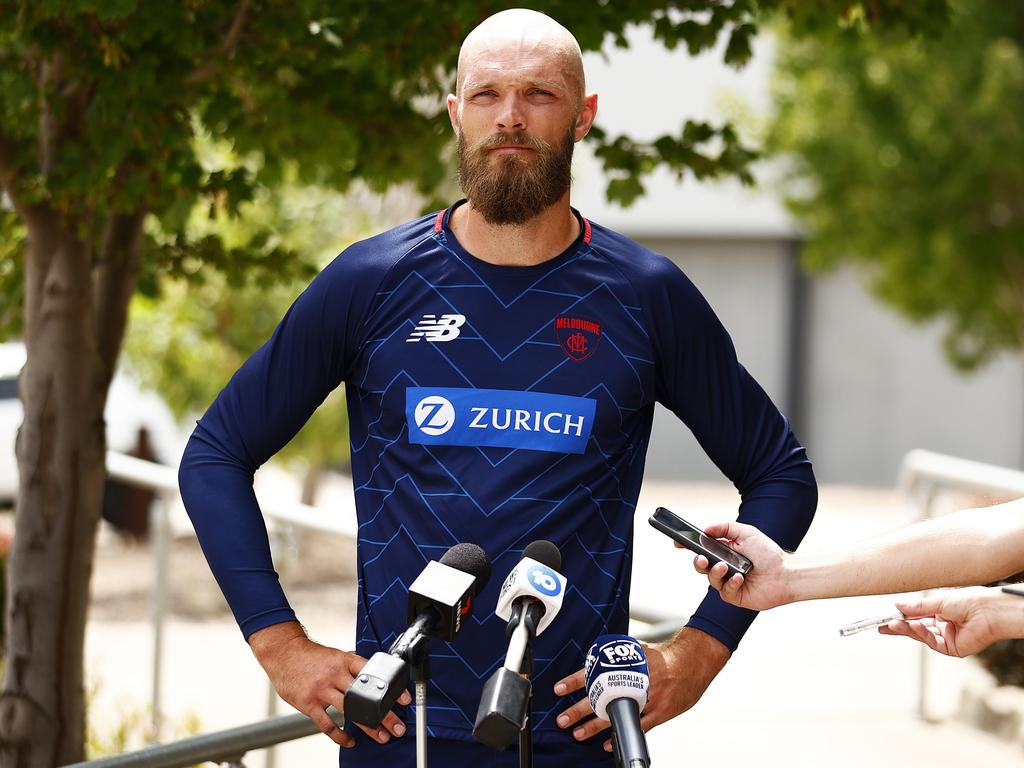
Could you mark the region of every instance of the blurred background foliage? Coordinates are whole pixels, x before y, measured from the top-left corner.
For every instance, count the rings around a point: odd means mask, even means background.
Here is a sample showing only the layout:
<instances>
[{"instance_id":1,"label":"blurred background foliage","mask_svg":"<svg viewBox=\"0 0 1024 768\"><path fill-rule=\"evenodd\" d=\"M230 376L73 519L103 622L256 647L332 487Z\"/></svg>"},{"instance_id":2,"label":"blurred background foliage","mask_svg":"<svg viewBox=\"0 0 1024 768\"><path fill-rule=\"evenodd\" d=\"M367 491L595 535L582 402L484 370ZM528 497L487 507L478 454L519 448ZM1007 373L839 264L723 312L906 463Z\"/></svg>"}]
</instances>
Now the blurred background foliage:
<instances>
[{"instance_id":1,"label":"blurred background foliage","mask_svg":"<svg viewBox=\"0 0 1024 768\"><path fill-rule=\"evenodd\" d=\"M1024 342L1024 3L954 0L950 25L916 36L902 28L870 29L859 23L840 26L811 37L781 32L773 96L778 111L768 131L767 151L785 158L785 189L790 207L806 231L805 264L818 271L851 262L861 267L873 292L914 322L940 318L946 323L945 347L951 361L965 369L981 365L1003 350L1020 350Z\"/></svg>"},{"instance_id":2,"label":"blurred background foliage","mask_svg":"<svg viewBox=\"0 0 1024 768\"><path fill-rule=\"evenodd\" d=\"M0 202L0 339L21 333L26 225L19 213L38 203L58 212L67 228L89 245L97 266L114 257L104 247L104 232L118 216L146 215L127 352L129 364L183 418L206 407L233 371L263 341L310 276L348 243L421 210L437 208L453 200L451 131L444 105L462 37L482 18L518 3L447 1L373 3L331 0L187 0L141 4L132 0L24 0L0 6L0 164L7 193ZM947 1L850 0L636 0L587 4L550 0L531 4L571 28L585 51L626 44L630 25L649 23L658 42L697 55L718 45L726 64L741 67L751 56L751 42L768 18L785 18L790 26L783 58L794 74L854 58L873 45L868 30L886 34L884 45L912 49L918 37L941 39L948 22ZM729 124L688 121L677 132L646 143L596 130L590 138L609 178L608 198L628 206L644 192L644 175L658 167L702 179L729 176L752 184L751 165L758 155ZM307 456L310 468L344 464L347 454L342 408L331 405L324 426L316 416L289 451ZM384 210L374 196L398 187L402 203ZM792 133L782 129L794 109L783 107L778 137ZM803 147L779 139L774 148L799 152Z\"/></svg>"},{"instance_id":3,"label":"blurred background foliage","mask_svg":"<svg viewBox=\"0 0 1024 768\"><path fill-rule=\"evenodd\" d=\"M198 270L188 279L170 271L144 274L131 308L132 321L124 346L126 364L143 386L158 391L180 421L202 412L246 359L271 335L276 325L318 269L334 258L344 246L416 214L424 199L408 186L397 186L379 195L358 181L344 193L314 184L301 184L295 165L282 168L280 182L273 190L259 189L233 213L197 202L183 227L189 241L216 238L226 250L244 249L264 233L274 233L266 246L284 253L297 254L280 269L239 270L231 273ZM348 465L347 416L342 388L331 394L306 425L276 457L303 475L303 502L314 503L318 480L326 469L345 470ZM245 164L223 143L215 147L207 135L197 138L198 155L204 166L229 175ZM154 221L154 239L165 236ZM151 259L147 264L168 264Z\"/></svg>"}]
</instances>

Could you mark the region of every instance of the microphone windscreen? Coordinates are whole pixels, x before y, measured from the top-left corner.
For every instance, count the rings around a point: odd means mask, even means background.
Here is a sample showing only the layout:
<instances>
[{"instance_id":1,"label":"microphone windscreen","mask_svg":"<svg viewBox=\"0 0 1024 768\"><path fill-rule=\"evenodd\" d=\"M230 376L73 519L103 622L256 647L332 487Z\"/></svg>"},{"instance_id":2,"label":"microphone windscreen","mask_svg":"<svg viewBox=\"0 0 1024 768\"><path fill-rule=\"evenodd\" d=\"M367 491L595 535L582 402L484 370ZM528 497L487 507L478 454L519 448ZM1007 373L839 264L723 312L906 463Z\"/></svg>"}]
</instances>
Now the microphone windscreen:
<instances>
[{"instance_id":1,"label":"microphone windscreen","mask_svg":"<svg viewBox=\"0 0 1024 768\"><path fill-rule=\"evenodd\" d=\"M641 712L646 705L648 689L650 684L649 669L643 648L637 640L627 635L601 635L597 638L587 654L585 666L585 684L591 707L600 719L608 719L608 705L617 699L626 698L636 701Z\"/></svg>"},{"instance_id":2,"label":"microphone windscreen","mask_svg":"<svg viewBox=\"0 0 1024 768\"><path fill-rule=\"evenodd\" d=\"M491 573L491 563L484 550L475 544L467 543L459 543L448 550L440 559L440 563L447 566L470 574L475 577L473 590L476 595L481 593L489 580Z\"/></svg>"},{"instance_id":3,"label":"microphone windscreen","mask_svg":"<svg viewBox=\"0 0 1024 768\"><path fill-rule=\"evenodd\" d=\"M538 540L529 544L524 550L522 556L524 558L530 558L538 562L543 564L556 571L560 571L562 558L558 546L547 540Z\"/></svg>"}]
</instances>

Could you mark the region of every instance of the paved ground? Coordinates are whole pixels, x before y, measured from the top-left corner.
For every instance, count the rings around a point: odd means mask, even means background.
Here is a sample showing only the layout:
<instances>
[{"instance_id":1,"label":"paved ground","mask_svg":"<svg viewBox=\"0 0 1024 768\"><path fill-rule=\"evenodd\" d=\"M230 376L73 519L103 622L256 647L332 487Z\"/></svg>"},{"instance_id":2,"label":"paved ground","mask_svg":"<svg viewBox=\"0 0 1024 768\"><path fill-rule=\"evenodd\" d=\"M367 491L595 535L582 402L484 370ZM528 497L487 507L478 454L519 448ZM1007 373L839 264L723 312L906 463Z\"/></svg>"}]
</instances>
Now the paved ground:
<instances>
[{"instance_id":1,"label":"paved ground","mask_svg":"<svg viewBox=\"0 0 1024 768\"><path fill-rule=\"evenodd\" d=\"M655 765L858 766L961 766L965 764L1024 768L1024 750L949 720L928 725L917 718L919 647L911 641L868 633L841 639L836 630L844 623L890 610L893 598L851 598L781 607L760 617L721 676L692 711L652 731L648 739ZM166 643L164 704L172 732L185 730L188 719L197 718L204 732L260 719L268 711L265 678L221 605L193 545L176 545L171 569L178 585ZM149 573L145 552L104 540L97 567L96 601L88 631L87 664L94 687L94 725L99 734L110 734L118 721L145 708L150 690L151 633L145 618ZM636 530L635 603L685 614L697 603L704 588L686 558L646 524L646 517L657 504L675 508L700 525L735 513L736 496L729 487L704 485L649 486L642 497ZM349 648L353 638L350 550L339 543L320 539L303 552L304 583L288 589L300 615L316 639ZM821 548L848 538L860 538L910 520L910 512L893 493L825 487L817 519L805 547ZM955 710L963 680L974 672L969 662L928 656L932 715L946 716ZM278 766L336 765L336 749L325 737L315 736L279 748ZM262 755L252 755L248 767L263 765Z\"/></svg>"}]
</instances>

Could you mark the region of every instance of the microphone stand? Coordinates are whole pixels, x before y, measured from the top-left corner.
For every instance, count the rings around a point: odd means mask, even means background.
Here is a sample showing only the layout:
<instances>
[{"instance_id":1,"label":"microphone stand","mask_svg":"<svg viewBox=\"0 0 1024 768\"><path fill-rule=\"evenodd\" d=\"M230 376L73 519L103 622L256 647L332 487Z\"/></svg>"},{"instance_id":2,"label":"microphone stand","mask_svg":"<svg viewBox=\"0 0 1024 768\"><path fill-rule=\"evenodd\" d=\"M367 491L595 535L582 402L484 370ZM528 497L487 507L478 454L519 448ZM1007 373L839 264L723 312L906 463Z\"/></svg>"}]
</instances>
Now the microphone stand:
<instances>
[{"instance_id":1,"label":"microphone stand","mask_svg":"<svg viewBox=\"0 0 1024 768\"><path fill-rule=\"evenodd\" d=\"M428 637L425 632L430 619L422 617L392 644L390 653L402 657L410 666L410 678L414 681L415 691L416 725L416 768L427 768L427 721L426 700L427 682L429 675L429 658L427 652Z\"/></svg>"},{"instance_id":2,"label":"microphone stand","mask_svg":"<svg viewBox=\"0 0 1024 768\"><path fill-rule=\"evenodd\" d=\"M427 681L429 673L429 658L426 652L426 642L418 644L413 658L410 662L410 674L415 687L416 723L416 742L417 768L427 768Z\"/></svg>"},{"instance_id":3,"label":"microphone stand","mask_svg":"<svg viewBox=\"0 0 1024 768\"><path fill-rule=\"evenodd\" d=\"M645 739L640 728L640 710L636 702L628 699L621 699L609 703L608 714L612 724L612 736L613 750L618 768L648 768L651 763ZM627 761L626 755L631 755ZM627 723L631 725L623 727Z\"/></svg>"},{"instance_id":4,"label":"microphone stand","mask_svg":"<svg viewBox=\"0 0 1024 768\"><path fill-rule=\"evenodd\" d=\"M526 717L524 727L520 732L519 741L520 758L519 763L520 768L532 768L533 762L532 721L533 714L532 703L532 683L527 698ZM530 682L533 672L532 641L528 638L527 640L520 673Z\"/></svg>"}]
</instances>

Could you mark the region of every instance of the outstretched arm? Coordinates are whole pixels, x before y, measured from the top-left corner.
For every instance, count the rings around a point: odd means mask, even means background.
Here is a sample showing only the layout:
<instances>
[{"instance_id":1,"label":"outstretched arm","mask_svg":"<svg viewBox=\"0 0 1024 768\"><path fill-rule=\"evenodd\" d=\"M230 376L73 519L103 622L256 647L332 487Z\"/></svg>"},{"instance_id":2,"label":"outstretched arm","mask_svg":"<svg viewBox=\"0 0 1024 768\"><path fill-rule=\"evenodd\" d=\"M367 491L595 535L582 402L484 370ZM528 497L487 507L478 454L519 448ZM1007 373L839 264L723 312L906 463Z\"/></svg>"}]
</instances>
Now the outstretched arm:
<instances>
[{"instance_id":1,"label":"outstretched arm","mask_svg":"<svg viewBox=\"0 0 1024 768\"><path fill-rule=\"evenodd\" d=\"M723 599L735 605L761 609L802 600L857 595L905 592L943 586L951 587L983 584L1007 577L1024 569L1024 498L992 507L961 510L941 517L906 526L864 541L821 552L785 553L755 528L725 522L706 527L707 534L722 539L752 560L755 569L745 578L737 575L727 580L725 566L719 565L709 569L706 559L699 555L694 561L695 569L708 575L710 584L721 592Z\"/></svg>"}]
</instances>

